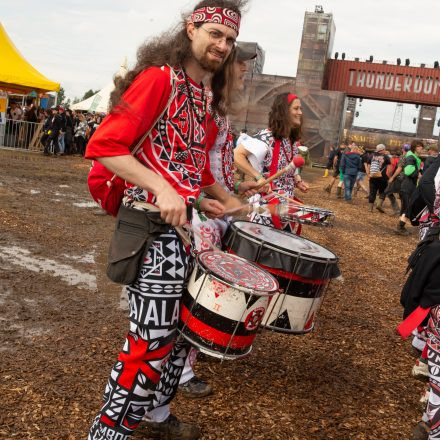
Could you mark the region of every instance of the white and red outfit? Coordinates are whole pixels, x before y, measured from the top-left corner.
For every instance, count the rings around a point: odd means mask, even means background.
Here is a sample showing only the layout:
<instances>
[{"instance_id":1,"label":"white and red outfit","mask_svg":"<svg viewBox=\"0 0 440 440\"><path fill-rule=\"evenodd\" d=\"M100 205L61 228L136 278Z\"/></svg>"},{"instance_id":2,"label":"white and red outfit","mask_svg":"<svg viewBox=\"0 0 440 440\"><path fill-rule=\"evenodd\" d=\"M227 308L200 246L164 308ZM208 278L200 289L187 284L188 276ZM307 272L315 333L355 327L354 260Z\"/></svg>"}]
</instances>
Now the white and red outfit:
<instances>
[{"instance_id":1,"label":"white and red outfit","mask_svg":"<svg viewBox=\"0 0 440 440\"><path fill-rule=\"evenodd\" d=\"M274 174L279 170L288 166L299 153L298 146L299 142L292 143L290 139L284 138L280 140L275 139L270 129L265 129L260 131L253 137L248 136L243 138L241 145L250 153L248 159L253 168L266 178ZM278 178L271 182L271 187L274 192L279 192L290 198L294 198L295 177L298 173L298 169L291 169ZM282 222L274 215L253 213L250 220L282 229L291 226ZM261 202L260 197L256 195L252 200L258 206L264 206L265 202ZM279 198L274 198L270 203L280 203Z\"/></svg>"},{"instance_id":2,"label":"white and red outfit","mask_svg":"<svg viewBox=\"0 0 440 440\"><path fill-rule=\"evenodd\" d=\"M184 364L190 348L186 342L175 343L177 322L179 318L180 302L191 268L191 257L186 252L174 229L170 226L168 232L159 236L149 249L135 282L127 287L130 306L130 329L123 348L111 373L105 391L102 407L94 422L89 434L89 440L117 439L122 440L128 439L146 413L167 405L175 395ZM168 108L152 129L136 156L141 163L168 181L189 206L199 197L206 160L206 121L198 119L189 97L188 82L200 115L204 112L203 87L185 76L183 70L152 67L140 73L122 97L122 103L105 118L87 146L86 159L130 154L130 148L148 131L167 105L171 93L170 76L173 75L176 93ZM130 206L140 202L155 203L154 195L141 188L131 185L125 191L124 204ZM163 421L168 415L162 413Z\"/></svg>"},{"instance_id":3,"label":"white and red outfit","mask_svg":"<svg viewBox=\"0 0 440 440\"><path fill-rule=\"evenodd\" d=\"M229 119L225 117L214 114L211 107L209 105L209 120L207 124L207 144L209 165L205 168L203 176L203 183L204 187L210 186L216 182L232 195L234 188L233 161L233 139ZM197 235L194 237L196 248L198 251L210 248L209 242L221 248L222 238L229 224L229 220L225 217L220 219L203 219L194 211L193 222L193 227L197 229L198 233L209 241L204 242Z\"/></svg>"}]
</instances>

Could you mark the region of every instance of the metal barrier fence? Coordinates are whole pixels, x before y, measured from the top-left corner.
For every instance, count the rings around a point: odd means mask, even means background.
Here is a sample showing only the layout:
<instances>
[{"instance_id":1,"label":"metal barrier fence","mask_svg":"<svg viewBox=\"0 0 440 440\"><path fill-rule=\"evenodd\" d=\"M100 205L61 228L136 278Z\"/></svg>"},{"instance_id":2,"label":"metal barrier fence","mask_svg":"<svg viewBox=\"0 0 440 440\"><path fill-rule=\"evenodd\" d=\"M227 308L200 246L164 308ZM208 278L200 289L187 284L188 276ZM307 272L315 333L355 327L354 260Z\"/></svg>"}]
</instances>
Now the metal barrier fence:
<instances>
[{"instance_id":1,"label":"metal barrier fence","mask_svg":"<svg viewBox=\"0 0 440 440\"><path fill-rule=\"evenodd\" d=\"M17 121L7 118L5 123L0 123L0 147L4 147L27 150L42 150L43 146L40 141L43 133L42 128L44 123L38 123L23 121Z\"/></svg>"}]
</instances>

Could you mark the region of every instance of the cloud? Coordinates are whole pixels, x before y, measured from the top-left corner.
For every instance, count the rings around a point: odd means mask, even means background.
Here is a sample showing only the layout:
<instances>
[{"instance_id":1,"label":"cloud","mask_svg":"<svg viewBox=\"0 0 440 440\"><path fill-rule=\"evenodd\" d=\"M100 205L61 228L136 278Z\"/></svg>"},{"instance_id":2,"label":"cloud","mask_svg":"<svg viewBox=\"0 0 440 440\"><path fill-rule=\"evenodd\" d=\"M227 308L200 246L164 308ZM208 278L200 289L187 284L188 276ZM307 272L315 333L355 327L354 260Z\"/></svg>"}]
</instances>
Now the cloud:
<instances>
[{"instance_id":1,"label":"cloud","mask_svg":"<svg viewBox=\"0 0 440 440\"><path fill-rule=\"evenodd\" d=\"M18 0L12 1L0 0L3 23L11 38L22 53L34 66L49 78L61 83L70 97L81 96L90 88L98 89L104 86L118 69L123 56L127 56L130 64L134 64L137 47L147 38L160 33L179 21L182 11L191 9L195 2L187 0L161 0L157 2L145 0L62 0ZM336 25L336 32L333 51L346 52L348 58L359 57L366 60L372 54L376 60L386 59L393 63L398 58L409 58L414 66L423 62L432 66L438 52L438 18L440 14L440 3L436 0L425 0L417 4L412 0L370 0L361 2L349 0L320 1L326 12L332 12ZM240 40L258 42L266 52L265 73L295 76L305 11L314 11L316 0L293 1L289 0L254 0L249 3L249 9L243 18ZM367 125L386 120L390 129L395 106L391 104L377 107L377 102L363 106L361 116Z\"/></svg>"}]
</instances>

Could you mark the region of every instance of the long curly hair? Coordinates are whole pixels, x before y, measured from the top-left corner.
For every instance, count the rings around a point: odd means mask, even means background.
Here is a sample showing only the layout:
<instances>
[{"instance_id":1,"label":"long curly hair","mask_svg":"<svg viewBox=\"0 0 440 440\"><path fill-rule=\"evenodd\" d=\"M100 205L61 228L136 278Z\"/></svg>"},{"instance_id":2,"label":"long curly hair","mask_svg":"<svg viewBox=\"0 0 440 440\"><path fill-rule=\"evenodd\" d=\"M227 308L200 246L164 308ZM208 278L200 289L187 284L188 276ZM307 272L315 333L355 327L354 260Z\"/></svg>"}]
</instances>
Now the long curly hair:
<instances>
[{"instance_id":1,"label":"long curly hair","mask_svg":"<svg viewBox=\"0 0 440 440\"><path fill-rule=\"evenodd\" d=\"M213 94L212 105L216 112L222 116L227 114L231 114L233 98L233 91L235 78L234 65L237 59L237 52L235 46L221 68L213 74L211 82L211 90Z\"/></svg>"},{"instance_id":2,"label":"long curly hair","mask_svg":"<svg viewBox=\"0 0 440 440\"><path fill-rule=\"evenodd\" d=\"M302 118L300 127L292 127L292 123L290 118L288 98L289 93L283 93L276 96L272 105L269 115L269 127L275 139L289 138L292 143L300 139L301 137Z\"/></svg>"},{"instance_id":3,"label":"long curly hair","mask_svg":"<svg viewBox=\"0 0 440 440\"><path fill-rule=\"evenodd\" d=\"M181 67L186 61L192 57L191 42L187 34L186 25L189 14L183 14L180 24L173 29L169 30L154 38L145 42L137 51L137 62L134 68L128 72L124 77L116 76L114 80L115 88L111 94L110 99L110 111L116 107L121 101L122 96L141 72L147 68L155 66L160 67L167 64L173 67ZM247 0L203 0L195 5L194 10L204 7L215 7L228 8L241 15L243 10L247 3ZM225 98L223 97L224 87L221 89L216 89L214 96L215 105L214 110L222 113L223 102ZM199 27L202 23L198 23L194 26ZM226 70L221 69L223 73Z\"/></svg>"}]
</instances>

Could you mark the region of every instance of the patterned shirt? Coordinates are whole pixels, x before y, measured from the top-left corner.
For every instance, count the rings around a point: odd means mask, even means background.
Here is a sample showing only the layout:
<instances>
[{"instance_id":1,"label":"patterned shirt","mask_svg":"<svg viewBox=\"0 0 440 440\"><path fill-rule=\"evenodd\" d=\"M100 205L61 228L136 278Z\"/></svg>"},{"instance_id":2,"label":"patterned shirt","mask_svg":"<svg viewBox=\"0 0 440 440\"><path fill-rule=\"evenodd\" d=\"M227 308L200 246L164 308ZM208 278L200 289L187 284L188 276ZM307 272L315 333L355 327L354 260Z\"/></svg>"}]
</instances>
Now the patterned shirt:
<instances>
[{"instance_id":1,"label":"patterned shirt","mask_svg":"<svg viewBox=\"0 0 440 440\"><path fill-rule=\"evenodd\" d=\"M210 169L215 180L225 189L233 193L234 187L233 165L234 161L233 154L233 138L229 118L215 115L214 120L218 129L218 133L213 145L209 151Z\"/></svg>"},{"instance_id":2,"label":"patterned shirt","mask_svg":"<svg viewBox=\"0 0 440 440\"><path fill-rule=\"evenodd\" d=\"M273 159L273 155L276 141L270 129L264 129L259 132L253 137L246 137L241 144L251 153L250 162L256 169L268 177L270 172ZM290 139L284 138L281 141L279 157L278 158L277 171L285 167L299 154L297 143L292 144ZM294 191L294 177L297 170L290 170L272 182L272 188L282 190L290 197L293 197Z\"/></svg>"},{"instance_id":3,"label":"patterned shirt","mask_svg":"<svg viewBox=\"0 0 440 440\"><path fill-rule=\"evenodd\" d=\"M152 67L140 73L123 96L122 103L104 119L87 148L86 157L91 158L130 154L130 148L155 124L136 156L137 159L149 169L165 178L170 185L182 196L187 204L193 204L200 193L200 187L206 159L205 142L205 121L199 122L191 104L183 70ZM125 193L125 201L129 204L133 201L155 202L155 197L145 189L128 184ZM193 93L195 106L199 109L199 113L203 113L203 88L187 77L191 89ZM175 73L174 84L176 93L165 113L155 122L167 105L171 93L170 73Z\"/></svg>"}]
</instances>

